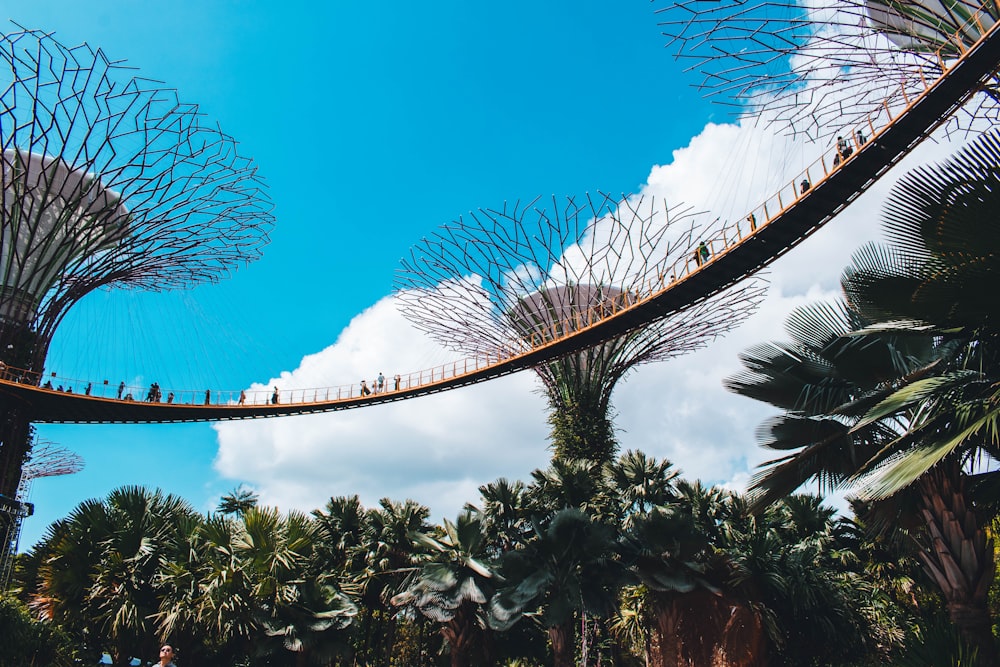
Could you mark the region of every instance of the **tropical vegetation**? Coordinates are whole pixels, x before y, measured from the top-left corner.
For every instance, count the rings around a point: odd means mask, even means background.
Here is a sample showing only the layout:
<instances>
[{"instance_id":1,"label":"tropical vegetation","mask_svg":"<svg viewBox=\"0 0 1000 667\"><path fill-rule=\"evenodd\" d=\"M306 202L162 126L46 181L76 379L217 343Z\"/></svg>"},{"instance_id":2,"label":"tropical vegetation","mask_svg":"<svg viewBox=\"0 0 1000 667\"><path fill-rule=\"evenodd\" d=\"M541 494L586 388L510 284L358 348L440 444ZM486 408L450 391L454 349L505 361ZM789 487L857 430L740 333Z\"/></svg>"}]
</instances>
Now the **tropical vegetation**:
<instances>
[{"instance_id":1,"label":"tropical vegetation","mask_svg":"<svg viewBox=\"0 0 1000 667\"><path fill-rule=\"evenodd\" d=\"M205 515L160 489L124 488L81 504L18 561L15 590L0 602L0 665L95 664L103 655L119 666L150 658L163 640L178 648L178 665L325 666L740 666L997 665L996 541L1000 487L1000 332L993 316L1000 304L1000 231L993 217L1000 208L1000 135L987 135L942 166L915 171L895 189L886 207L887 244L864 246L844 273L842 301L802 307L787 320L790 341L760 345L743 352L744 371L727 380L728 388L779 410L757 433L762 445L779 453L756 473L745 495L687 479L671 463L631 449L615 455L619 438L599 419L594 441L604 445L573 458L576 447L556 446L552 462L525 481L500 479L483 486L453 521L429 522L429 509L411 500L384 499L366 508L357 496L336 496L310 514L262 506L251 490L236 489ZM839 514L802 486L849 493L851 512Z\"/></svg>"}]
</instances>

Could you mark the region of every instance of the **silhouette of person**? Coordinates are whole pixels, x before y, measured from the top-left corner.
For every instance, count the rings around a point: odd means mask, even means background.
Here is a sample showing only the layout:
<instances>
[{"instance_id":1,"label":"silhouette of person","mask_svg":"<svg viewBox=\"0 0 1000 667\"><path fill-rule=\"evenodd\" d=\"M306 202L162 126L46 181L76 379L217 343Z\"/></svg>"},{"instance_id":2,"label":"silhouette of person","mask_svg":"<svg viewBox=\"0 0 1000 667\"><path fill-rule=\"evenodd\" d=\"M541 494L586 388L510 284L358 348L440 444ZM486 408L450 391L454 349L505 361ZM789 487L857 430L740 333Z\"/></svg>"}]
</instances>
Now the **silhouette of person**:
<instances>
[{"instance_id":1,"label":"silhouette of person","mask_svg":"<svg viewBox=\"0 0 1000 667\"><path fill-rule=\"evenodd\" d=\"M371 391L368 386L365 380L360 381L360 392L362 396L366 396L371 394Z\"/></svg>"},{"instance_id":2,"label":"silhouette of person","mask_svg":"<svg viewBox=\"0 0 1000 667\"><path fill-rule=\"evenodd\" d=\"M809 190L811 186L810 182L806 179L803 179L800 184L801 194L805 194Z\"/></svg>"},{"instance_id":3,"label":"silhouette of person","mask_svg":"<svg viewBox=\"0 0 1000 667\"><path fill-rule=\"evenodd\" d=\"M751 233L752 232L756 231L756 219L754 213L750 213L747 217L747 220L750 226Z\"/></svg>"},{"instance_id":4,"label":"silhouette of person","mask_svg":"<svg viewBox=\"0 0 1000 667\"><path fill-rule=\"evenodd\" d=\"M274 406L275 405L279 404L279 391L277 386L275 386L272 393L271 402Z\"/></svg>"},{"instance_id":5,"label":"silhouette of person","mask_svg":"<svg viewBox=\"0 0 1000 667\"><path fill-rule=\"evenodd\" d=\"M244 405L246 400L246 395L244 390L241 390L238 403L240 405Z\"/></svg>"},{"instance_id":6,"label":"silhouette of person","mask_svg":"<svg viewBox=\"0 0 1000 667\"><path fill-rule=\"evenodd\" d=\"M397 373L394 377L394 390L399 392L401 380L401 376Z\"/></svg>"},{"instance_id":7,"label":"silhouette of person","mask_svg":"<svg viewBox=\"0 0 1000 667\"><path fill-rule=\"evenodd\" d=\"M698 263L699 266L710 258L710 252L705 242L701 241L697 249Z\"/></svg>"},{"instance_id":8,"label":"silhouette of person","mask_svg":"<svg viewBox=\"0 0 1000 667\"><path fill-rule=\"evenodd\" d=\"M376 389L377 393L383 393L384 391L385 378L381 371L377 377L376 382Z\"/></svg>"},{"instance_id":9,"label":"silhouette of person","mask_svg":"<svg viewBox=\"0 0 1000 667\"><path fill-rule=\"evenodd\" d=\"M205 392L205 405L209 405L211 402L211 391L207 389Z\"/></svg>"},{"instance_id":10,"label":"silhouette of person","mask_svg":"<svg viewBox=\"0 0 1000 667\"><path fill-rule=\"evenodd\" d=\"M838 154L843 160L850 156L853 152L853 148L849 145L848 141L841 136L838 135L836 145Z\"/></svg>"},{"instance_id":11,"label":"silhouette of person","mask_svg":"<svg viewBox=\"0 0 1000 667\"><path fill-rule=\"evenodd\" d=\"M89 381L85 388L85 395L90 396L92 391L92 383L90 382Z\"/></svg>"},{"instance_id":12,"label":"silhouette of person","mask_svg":"<svg viewBox=\"0 0 1000 667\"><path fill-rule=\"evenodd\" d=\"M172 404L174 400L174 394L173 392L169 392L167 398L167 402L168 404Z\"/></svg>"},{"instance_id":13,"label":"silhouette of person","mask_svg":"<svg viewBox=\"0 0 1000 667\"><path fill-rule=\"evenodd\" d=\"M125 390L125 384L123 380L119 385L118 388L117 393L117 397L118 399L122 399L124 388Z\"/></svg>"}]
</instances>

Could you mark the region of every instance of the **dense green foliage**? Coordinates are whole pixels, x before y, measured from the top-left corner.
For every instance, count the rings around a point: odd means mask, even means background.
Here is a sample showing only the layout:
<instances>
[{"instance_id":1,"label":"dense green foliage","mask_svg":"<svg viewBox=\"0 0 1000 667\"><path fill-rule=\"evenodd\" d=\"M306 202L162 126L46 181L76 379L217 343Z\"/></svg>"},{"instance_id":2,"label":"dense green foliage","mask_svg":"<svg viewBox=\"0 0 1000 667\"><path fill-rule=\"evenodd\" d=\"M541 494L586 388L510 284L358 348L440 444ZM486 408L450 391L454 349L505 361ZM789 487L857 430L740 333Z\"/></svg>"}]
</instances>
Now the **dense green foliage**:
<instances>
[{"instance_id":1,"label":"dense green foliage","mask_svg":"<svg viewBox=\"0 0 1000 667\"><path fill-rule=\"evenodd\" d=\"M989 589L995 578L995 545L988 528L998 512L1000 444L1000 333L995 316L1000 285L1000 232L995 219L1000 197L1000 133L984 135L943 165L915 170L900 181L886 205L885 227L890 244L865 246L857 252L842 281L845 305L802 308L787 321L792 343L755 347L741 356L747 371L729 380L730 389L781 408L782 413L762 428L761 443L784 454L766 465L750 486L763 507L812 479L829 488L846 488L857 494L868 527L906 545L943 597L951 621L984 664L1000 662L989 604Z\"/></svg>"},{"instance_id":2,"label":"dense green foliage","mask_svg":"<svg viewBox=\"0 0 1000 667\"><path fill-rule=\"evenodd\" d=\"M194 513L182 502L156 491L128 487L84 504L55 526L19 567L20 594L51 638L65 634L82 655L110 654L117 664L155 655L157 643L167 640L179 648L178 665L554 665L599 664L865 665L896 655L919 637L924 618L938 622L943 605L925 583L918 565L890 545L866 542L864 527L840 517L813 496L792 496L754 514L745 496L684 481L670 464L630 450L608 465L562 461L535 472L529 485L501 480L483 487L480 508L471 505L454 521L432 526L422 505L384 500L375 508L364 508L355 496L334 498L310 516L254 506L232 515ZM905 593L874 576L888 560L905 571Z\"/></svg>"},{"instance_id":3,"label":"dense green foliage","mask_svg":"<svg viewBox=\"0 0 1000 667\"><path fill-rule=\"evenodd\" d=\"M72 643L59 626L33 617L26 605L15 598L4 596L0 598L0 645L3 649L0 653L0 667L59 667L73 664L74 653Z\"/></svg>"}]
</instances>

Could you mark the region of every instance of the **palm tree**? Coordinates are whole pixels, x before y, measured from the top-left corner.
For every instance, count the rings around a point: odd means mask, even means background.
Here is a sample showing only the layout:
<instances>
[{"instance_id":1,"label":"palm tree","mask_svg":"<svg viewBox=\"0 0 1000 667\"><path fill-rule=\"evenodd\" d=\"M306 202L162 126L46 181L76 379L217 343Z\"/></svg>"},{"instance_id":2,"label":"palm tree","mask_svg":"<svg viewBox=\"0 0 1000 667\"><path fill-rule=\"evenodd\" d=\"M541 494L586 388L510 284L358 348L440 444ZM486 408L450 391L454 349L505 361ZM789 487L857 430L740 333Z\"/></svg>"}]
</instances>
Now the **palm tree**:
<instances>
[{"instance_id":1,"label":"palm tree","mask_svg":"<svg viewBox=\"0 0 1000 667\"><path fill-rule=\"evenodd\" d=\"M428 559L408 577L401 591L391 599L393 605L418 612L441 625L441 633L449 645L452 667L466 667L492 664L491 637L485 618L485 605L495 592L498 577L487 557L487 546L482 517L474 511L466 510L459 515L455 524L445 519L443 528L432 533L418 532L412 535L414 543L429 554Z\"/></svg>"},{"instance_id":2,"label":"palm tree","mask_svg":"<svg viewBox=\"0 0 1000 667\"><path fill-rule=\"evenodd\" d=\"M258 621L267 637L277 639L279 644L262 640L259 647L266 653L276 653L279 646L298 655L300 660L320 658L326 659L346 648L344 631L352 624L358 608L336 588L336 580L315 569L314 549L317 542L317 528L307 515L294 511L281 516L276 509L255 507L243 514L243 528L235 543L237 555L251 574L253 600Z\"/></svg>"},{"instance_id":3,"label":"palm tree","mask_svg":"<svg viewBox=\"0 0 1000 667\"><path fill-rule=\"evenodd\" d=\"M793 342L754 347L740 356L748 371L727 380L728 389L772 404L785 411L763 424L757 435L762 445L788 454L764 464L751 483L754 507L758 510L784 497L812 479L823 489L855 488L860 475L883 460L906 438L901 437L926 419L928 404L919 402L893 403L898 393L928 384L939 386L949 381L948 370L961 351L961 345L926 333L872 330L867 319L844 305L817 305L796 310L787 321ZM961 592L948 590L948 576L982 585L982 603L992 575L992 556L981 528L968 535L960 528L965 510L951 503L963 495L966 481L954 462L943 462L914 485L895 489L899 496L892 502L876 502L871 507L882 518L870 517L871 526L911 525L928 574L939 580L945 598L963 599ZM974 556L962 564L970 570L961 574L953 565L932 563L939 555L957 564L962 561L943 554L964 552ZM951 544L928 550L927 538L937 533L955 538ZM898 407L876 419L871 416L888 403Z\"/></svg>"},{"instance_id":4,"label":"palm tree","mask_svg":"<svg viewBox=\"0 0 1000 667\"><path fill-rule=\"evenodd\" d=\"M487 550L493 558L499 558L502 553L510 551L530 537L530 507L525 484L520 481L510 481L505 478L501 478L478 488L482 499L479 507L467 503L465 509L476 512L480 518Z\"/></svg>"},{"instance_id":5,"label":"palm tree","mask_svg":"<svg viewBox=\"0 0 1000 667\"><path fill-rule=\"evenodd\" d=\"M428 530L428 508L411 500L400 502L385 498L380 501L380 507L367 510L365 514L364 542L360 548L359 569L351 573L365 613L362 623L364 633L361 659L374 664L390 664L393 649L396 639L396 622L390 599L400 588L407 574L419 561L421 555L412 543L410 535Z\"/></svg>"},{"instance_id":6,"label":"palm tree","mask_svg":"<svg viewBox=\"0 0 1000 667\"><path fill-rule=\"evenodd\" d=\"M594 517L611 514L610 508L606 507L607 496L604 492L603 473L603 464L587 459L565 459L556 457L552 460L548 468L531 471L532 482L526 490L526 499L531 518L546 518L565 508L576 508Z\"/></svg>"},{"instance_id":7,"label":"palm tree","mask_svg":"<svg viewBox=\"0 0 1000 667\"><path fill-rule=\"evenodd\" d=\"M665 505L676 499L676 483L680 474L669 460L658 461L640 451L629 450L604 467L604 490L608 504L613 503L617 504L621 522L626 530L633 517L644 515L654 507Z\"/></svg>"},{"instance_id":8,"label":"palm tree","mask_svg":"<svg viewBox=\"0 0 1000 667\"><path fill-rule=\"evenodd\" d=\"M723 610L720 590L712 583L714 560L709 536L699 530L692 514L679 505L654 507L648 512L634 516L624 536L625 561L645 588L644 600L648 609L652 627L652 664L656 667L671 667L689 662L693 664L710 664L726 618L730 615Z\"/></svg>"},{"instance_id":9,"label":"palm tree","mask_svg":"<svg viewBox=\"0 0 1000 667\"><path fill-rule=\"evenodd\" d=\"M213 652L216 660L235 662L250 655L253 641L260 631L257 607L253 591L254 574L247 566L239 551L242 540L243 525L241 519L219 514L206 516L189 540L189 548L178 553L176 558L163 563L159 574L160 610L156 616L159 632L164 638L187 634L192 635ZM197 646L198 642L188 642L186 646Z\"/></svg>"},{"instance_id":10,"label":"palm tree","mask_svg":"<svg viewBox=\"0 0 1000 667\"><path fill-rule=\"evenodd\" d=\"M879 451L908 427L915 414L898 413L885 420L863 421L870 410L912 379L930 377L941 371L951 349L936 344L934 337L862 333L869 322L845 304L815 304L794 310L785 325L792 339L791 343L771 343L750 348L739 356L747 370L724 381L729 390L775 406L784 412L764 423L758 431L758 441L767 448L790 453L762 464L762 471L751 480L755 508L760 509L788 495L810 480L816 480L824 491L849 485L856 473Z\"/></svg>"},{"instance_id":11,"label":"palm tree","mask_svg":"<svg viewBox=\"0 0 1000 667\"><path fill-rule=\"evenodd\" d=\"M510 629L524 614L536 611L549 636L555 667L570 667L573 661L576 613L584 613L608 619L616 612L618 593L631 579L624 565L617 558L618 543L614 528L594 521L577 508L561 509L544 522L534 521L534 537L523 548L504 554L500 571L509 582L490 602L491 625L498 630Z\"/></svg>"},{"instance_id":12,"label":"palm tree","mask_svg":"<svg viewBox=\"0 0 1000 667\"><path fill-rule=\"evenodd\" d=\"M325 665L335 656L346 651L350 628L358 608L338 589L336 576L324 571L316 552L318 530L316 524L299 511L281 515L276 509L254 506L237 517L218 514L208 516L194 533L188 548L175 559L163 562L158 579L161 598L160 611L156 616L163 637L188 632L193 647L200 640L215 661L234 662L250 659L281 663L293 659L301 665L311 661Z\"/></svg>"},{"instance_id":13,"label":"palm tree","mask_svg":"<svg viewBox=\"0 0 1000 667\"><path fill-rule=\"evenodd\" d=\"M112 492L105 501L88 501L78 506L64 522L57 523L50 529L39 550L46 555L39 570L39 585L32 598L34 606L49 617L73 627L90 647L98 647L110 653L115 664L128 664L133 657L154 654L159 640L153 620L160 604L155 583L161 559L173 558L183 539L183 533L198 517L187 503L178 497L138 487L125 487Z\"/></svg>"},{"instance_id":14,"label":"palm tree","mask_svg":"<svg viewBox=\"0 0 1000 667\"><path fill-rule=\"evenodd\" d=\"M821 654L825 664L854 664L874 649L866 613L872 593L870 583L863 577L860 564L847 550L844 527L832 508L823 506L817 496L789 496L761 513L753 513L743 497L732 494L727 500L721 541L716 544L730 569L726 582L727 595L747 622L743 629L727 627L723 651L726 656L747 656L748 660L737 664L763 664L764 656L782 664L810 664ZM748 632L757 639L755 656L742 636Z\"/></svg>"},{"instance_id":15,"label":"palm tree","mask_svg":"<svg viewBox=\"0 0 1000 667\"><path fill-rule=\"evenodd\" d=\"M216 511L222 514L242 514L251 508L257 505L259 498L258 494L247 488L241 486L222 496Z\"/></svg>"},{"instance_id":16,"label":"palm tree","mask_svg":"<svg viewBox=\"0 0 1000 667\"><path fill-rule=\"evenodd\" d=\"M1000 459L1000 384L1000 349L995 314L1000 303L997 280L1000 275L1000 237L994 220L1000 199L1000 135L994 132L983 136L941 166L916 170L900 181L886 205L885 224L890 246L869 245L859 251L844 276L844 289L853 309L868 321L880 323L881 330L932 340L943 350L934 373L905 377L852 427L852 435L894 420L903 427L857 466L855 472L876 472L865 481L864 496L877 502L904 493L912 496L913 502L896 502L897 507L914 507L921 526L915 533L924 570L941 590L954 623L985 660L998 661L986 596L995 571L993 544L984 529L997 511L995 463Z\"/></svg>"},{"instance_id":17,"label":"palm tree","mask_svg":"<svg viewBox=\"0 0 1000 667\"><path fill-rule=\"evenodd\" d=\"M822 489L855 488L860 475L887 460L914 426L925 422L928 404L915 401L901 402L895 397L916 387L937 386L956 382L948 370L960 355L961 345L927 333L871 330L869 320L845 305L817 305L796 310L789 318L788 327L793 343L753 347L740 356L748 371L727 380L728 389L772 404L785 411L764 424L757 434L763 446L789 453L766 463L750 483L757 511L814 479ZM992 554L987 561L985 535L980 531L968 535L947 525L947 512L963 510L951 504L964 487L963 475L954 463L944 462L911 487L901 486L892 490L917 499L874 504L871 509L884 515L872 525L923 525L914 533L923 559L958 549L977 556L964 564L970 568L958 581L977 581L986 587L992 576ZM927 550L927 537L942 529L958 541L932 552ZM937 569L944 577L957 575L955 568L926 561L925 568ZM897 512L909 509L910 515L900 517ZM947 598L955 593L941 589ZM886 500L885 493L875 500Z\"/></svg>"},{"instance_id":18,"label":"palm tree","mask_svg":"<svg viewBox=\"0 0 1000 667\"><path fill-rule=\"evenodd\" d=\"M324 563L324 567L327 571L340 573L343 577L348 577L364 568L364 544L367 525L366 511L357 495L333 497L326 503L325 508L315 510L311 513L317 525L319 541L317 553Z\"/></svg>"}]
</instances>

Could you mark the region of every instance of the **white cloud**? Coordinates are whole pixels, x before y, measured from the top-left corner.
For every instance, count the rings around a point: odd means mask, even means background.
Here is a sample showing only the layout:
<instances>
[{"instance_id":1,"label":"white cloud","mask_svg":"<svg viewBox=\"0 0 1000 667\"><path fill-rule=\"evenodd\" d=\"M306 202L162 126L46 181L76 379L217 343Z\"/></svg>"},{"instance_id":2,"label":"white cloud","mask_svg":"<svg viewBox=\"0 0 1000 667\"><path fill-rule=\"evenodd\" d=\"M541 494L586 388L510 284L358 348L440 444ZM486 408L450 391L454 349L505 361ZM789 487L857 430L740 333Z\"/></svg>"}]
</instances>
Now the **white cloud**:
<instances>
[{"instance_id":1,"label":"white cloud","mask_svg":"<svg viewBox=\"0 0 1000 667\"><path fill-rule=\"evenodd\" d=\"M219 447L216 468L225 476L248 481L260 494L263 503L307 510L322 506L331 496L358 494L366 506L373 506L382 496L397 499L411 498L432 507L434 520L454 516L464 503L478 500L477 487L502 476L521 479L548 461L544 402L536 392L534 375L523 373L457 391L359 410L270 420L217 424ZM397 313L391 298L386 298L354 319L335 344L321 352L304 358L299 368L263 384L283 387L320 386L343 378L372 377L382 370L389 378L398 370L417 370L443 360L445 354Z\"/></svg>"},{"instance_id":2,"label":"white cloud","mask_svg":"<svg viewBox=\"0 0 1000 667\"><path fill-rule=\"evenodd\" d=\"M307 510L322 506L330 496L356 494L370 507L382 497L411 498L431 507L433 520L454 516L465 502L478 502L477 486L504 477L526 480L531 470L548 464L544 401L533 374L525 373L480 385L408 401L329 414L217 425L219 448L216 467L223 475L252 484L264 503ZM754 430L769 413L767 406L725 392L721 379L739 370L738 353L749 345L785 337L782 327L787 315L795 306L836 297L840 273L860 244L879 237L881 205L895 180L910 167L950 156L955 144L926 142L837 218L771 267L771 292L757 314L738 329L699 352L680 359L641 367L621 383L614 397L621 446L671 460L688 478L742 489L755 466L770 456L754 444ZM780 178L820 152L818 146L771 135L753 125L709 125L667 164L653 166L642 194L694 205L726 219L737 219L764 197ZM355 318L331 347L303 358L299 368L258 386L317 387L430 367L447 359L446 353L405 321L389 296ZM734 165L734 146L754 158Z\"/></svg>"}]
</instances>

